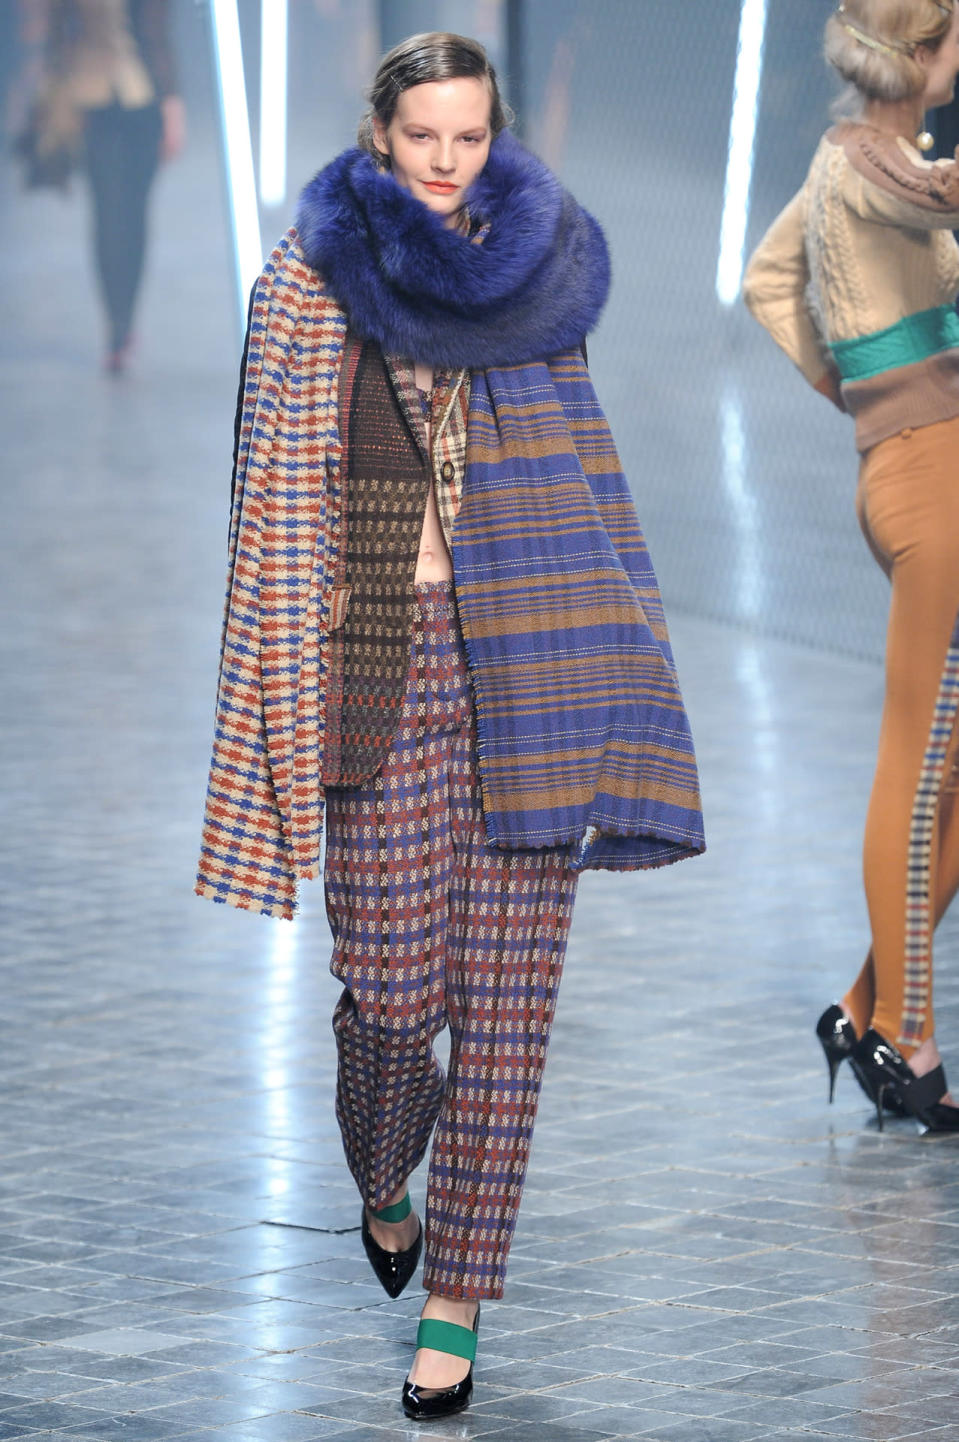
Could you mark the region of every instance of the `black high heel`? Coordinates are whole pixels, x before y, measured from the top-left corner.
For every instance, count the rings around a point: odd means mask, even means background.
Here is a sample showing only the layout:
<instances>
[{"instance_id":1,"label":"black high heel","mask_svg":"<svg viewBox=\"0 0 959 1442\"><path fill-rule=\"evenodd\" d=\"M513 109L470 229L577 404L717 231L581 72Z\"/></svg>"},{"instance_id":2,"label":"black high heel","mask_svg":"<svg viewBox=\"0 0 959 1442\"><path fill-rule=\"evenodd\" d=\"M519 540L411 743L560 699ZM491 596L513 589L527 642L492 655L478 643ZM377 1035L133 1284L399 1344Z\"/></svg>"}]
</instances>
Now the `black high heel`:
<instances>
[{"instance_id":1,"label":"black high heel","mask_svg":"<svg viewBox=\"0 0 959 1442\"><path fill-rule=\"evenodd\" d=\"M843 1061L851 1058L857 1039L853 1024L838 1005L834 1004L821 1015L816 1026L816 1033L825 1055L829 1074L829 1104L833 1103L834 1099L836 1076Z\"/></svg>"},{"instance_id":2,"label":"black high heel","mask_svg":"<svg viewBox=\"0 0 959 1442\"><path fill-rule=\"evenodd\" d=\"M824 1052L829 1073L829 1103L834 1101L836 1076L843 1061L848 1060L852 1071L863 1092L875 1106L876 1102L875 1088L860 1065L855 1054L857 1036L852 1021L847 1017L838 1004L833 1004L821 1015L816 1026L816 1034ZM901 1116L906 1114L904 1107L897 1096L886 1089L881 1104L893 1114Z\"/></svg>"},{"instance_id":3,"label":"black high heel","mask_svg":"<svg viewBox=\"0 0 959 1442\"><path fill-rule=\"evenodd\" d=\"M479 1301L472 1328L430 1318L421 1319L417 1331L417 1348L428 1348L463 1358L469 1362L469 1370L462 1380L446 1388L423 1388L406 1378L402 1391L402 1406L406 1416L414 1420L433 1420L461 1411L468 1405L473 1391L473 1363L476 1355L480 1309Z\"/></svg>"},{"instance_id":4,"label":"black high heel","mask_svg":"<svg viewBox=\"0 0 959 1442\"><path fill-rule=\"evenodd\" d=\"M878 1129L883 1131L883 1103L889 1095L899 1102L904 1114L914 1116L929 1132L959 1132L959 1108L943 1103L941 1099L948 1089L944 1070L941 1064L923 1076L916 1076L897 1048L871 1028L856 1045L854 1054L856 1062L874 1089Z\"/></svg>"},{"instance_id":5,"label":"black high heel","mask_svg":"<svg viewBox=\"0 0 959 1442\"><path fill-rule=\"evenodd\" d=\"M367 1210L364 1205L361 1224L361 1237L364 1249L376 1276L390 1297L394 1299L400 1295L416 1271L422 1249L423 1229L420 1222L418 1234L411 1246L399 1252L391 1252L380 1246L371 1233L368 1225ZM375 1218L391 1223L402 1221L410 1214L412 1208L408 1193L401 1202L389 1207L371 1210Z\"/></svg>"}]
</instances>

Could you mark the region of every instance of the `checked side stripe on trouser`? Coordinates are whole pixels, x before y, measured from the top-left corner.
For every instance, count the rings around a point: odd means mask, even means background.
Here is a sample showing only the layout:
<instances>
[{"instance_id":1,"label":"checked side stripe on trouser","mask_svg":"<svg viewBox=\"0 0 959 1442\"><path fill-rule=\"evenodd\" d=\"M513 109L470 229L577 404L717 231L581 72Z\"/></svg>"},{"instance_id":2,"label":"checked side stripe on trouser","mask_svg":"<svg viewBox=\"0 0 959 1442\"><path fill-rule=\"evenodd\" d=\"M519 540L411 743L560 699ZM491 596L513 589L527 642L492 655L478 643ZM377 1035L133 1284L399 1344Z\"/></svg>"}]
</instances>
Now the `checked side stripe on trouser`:
<instances>
[{"instance_id":1,"label":"checked side stripe on trouser","mask_svg":"<svg viewBox=\"0 0 959 1442\"><path fill-rule=\"evenodd\" d=\"M326 903L335 941L331 970L345 985L333 1019L338 1052L337 1114L349 1166L365 1202L380 1207L420 1163L433 1136L427 1199L424 1287L450 1297L500 1297L521 1194L575 892L575 877L559 851L500 852L487 845L476 765L472 698L449 584L416 588L409 684L398 731L380 773L365 787L327 791ZM433 1037L447 1024L451 1034L450 1066L446 1077L432 1050Z\"/></svg>"},{"instance_id":2,"label":"checked side stripe on trouser","mask_svg":"<svg viewBox=\"0 0 959 1442\"><path fill-rule=\"evenodd\" d=\"M918 781L910 826L906 902L905 955L902 1026L898 1040L900 1044L917 1045L921 1042L931 990L933 924L931 890L931 858L936 815L939 803L947 754L959 711L959 621L957 617L945 659L927 744Z\"/></svg>"}]
</instances>

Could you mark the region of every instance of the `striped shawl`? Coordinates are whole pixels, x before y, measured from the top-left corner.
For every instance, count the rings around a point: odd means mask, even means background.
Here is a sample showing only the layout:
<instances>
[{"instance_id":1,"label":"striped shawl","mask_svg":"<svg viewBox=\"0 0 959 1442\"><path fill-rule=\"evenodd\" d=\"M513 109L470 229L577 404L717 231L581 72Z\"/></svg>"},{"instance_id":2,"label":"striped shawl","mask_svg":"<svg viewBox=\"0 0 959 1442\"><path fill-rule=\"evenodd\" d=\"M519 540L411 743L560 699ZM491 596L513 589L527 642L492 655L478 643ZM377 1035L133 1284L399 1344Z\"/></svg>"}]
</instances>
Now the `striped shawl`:
<instances>
[{"instance_id":1,"label":"striped shawl","mask_svg":"<svg viewBox=\"0 0 959 1442\"><path fill-rule=\"evenodd\" d=\"M502 847L570 846L574 865L624 869L662 865L702 851L704 843L697 773L692 742L672 660L658 587L614 444L579 351L571 351L548 362L474 373L471 394L466 485L453 540L456 597L476 699L480 768L489 840Z\"/></svg>"}]
</instances>

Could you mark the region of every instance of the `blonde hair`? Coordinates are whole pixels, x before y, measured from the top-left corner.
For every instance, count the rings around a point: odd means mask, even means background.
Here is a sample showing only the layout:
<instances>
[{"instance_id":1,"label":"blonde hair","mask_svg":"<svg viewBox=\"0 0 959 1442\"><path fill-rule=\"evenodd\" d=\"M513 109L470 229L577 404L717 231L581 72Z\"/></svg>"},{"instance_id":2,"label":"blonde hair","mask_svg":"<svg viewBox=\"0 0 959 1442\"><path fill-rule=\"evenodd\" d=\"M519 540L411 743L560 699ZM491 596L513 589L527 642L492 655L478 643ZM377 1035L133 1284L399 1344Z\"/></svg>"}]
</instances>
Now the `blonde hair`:
<instances>
[{"instance_id":1,"label":"blonde hair","mask_svg":"<svg viewBox=\"0 0 959 1442\"><path fill-rule=\"evenodd\" d=\"M925 85L925 72L915 58L915 50L922 45L935 52L946 35L953 20L954 0L842 0L838 10L827 20L824 35L824 57L863 99L895 102L921 95Z\"/></svg>"}]
</instances>

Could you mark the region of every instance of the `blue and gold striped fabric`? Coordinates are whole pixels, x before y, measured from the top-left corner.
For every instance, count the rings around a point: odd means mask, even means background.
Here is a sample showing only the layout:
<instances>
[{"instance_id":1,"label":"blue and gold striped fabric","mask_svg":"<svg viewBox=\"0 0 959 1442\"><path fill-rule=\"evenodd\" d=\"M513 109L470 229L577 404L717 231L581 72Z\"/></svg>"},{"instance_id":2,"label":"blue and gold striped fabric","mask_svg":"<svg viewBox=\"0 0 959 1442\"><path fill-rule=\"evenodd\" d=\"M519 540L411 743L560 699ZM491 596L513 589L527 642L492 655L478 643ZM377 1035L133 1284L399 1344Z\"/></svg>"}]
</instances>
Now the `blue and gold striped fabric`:
<instances>
[{"instance_id":1,"label":"blue and gold striped fabric","mask_svg":"<svg viewBox=\"0 0 959 1442\"><path fill-rule=\"evenodd\" d=\"M704 850L703 829L694 751L664 622L660 593L613 442L580 354L572 351L549 362L473 373L464 495L452 538L456 596L476 696L479 758L488 836L503 848L569 845L575 866L620 869L663 865Z\"/></svg>"}]
</instances>

